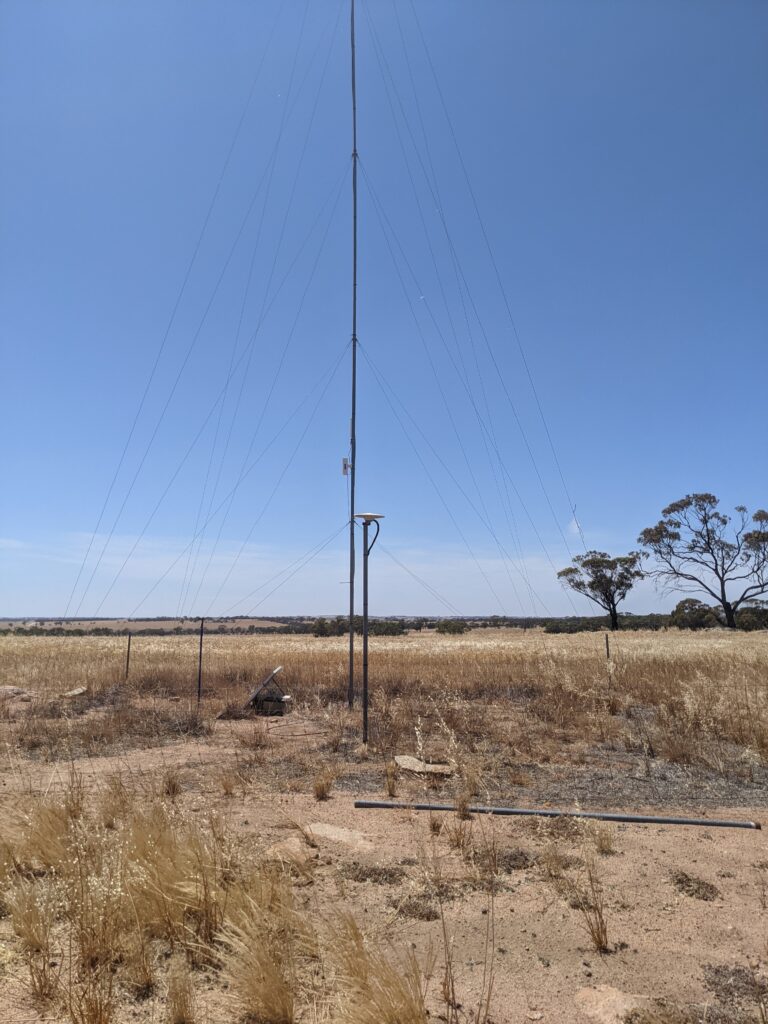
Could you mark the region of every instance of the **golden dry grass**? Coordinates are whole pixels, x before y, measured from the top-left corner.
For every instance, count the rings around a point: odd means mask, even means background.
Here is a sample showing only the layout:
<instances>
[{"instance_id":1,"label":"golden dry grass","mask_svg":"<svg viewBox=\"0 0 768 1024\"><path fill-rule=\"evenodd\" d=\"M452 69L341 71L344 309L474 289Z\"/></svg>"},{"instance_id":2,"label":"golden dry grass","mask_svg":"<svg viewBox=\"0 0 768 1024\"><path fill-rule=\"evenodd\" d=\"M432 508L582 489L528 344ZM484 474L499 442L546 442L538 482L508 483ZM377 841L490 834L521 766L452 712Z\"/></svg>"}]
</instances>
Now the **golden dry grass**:
<instances>
[{"instance_id":1,"label":"golden dry grass","mask_svg":"<svg viewBox=\"0 0 768 1024\"><path fill-rule=\"evenodd\" d=\"M768 757L768 633L624 633L614 639L609 667L600 635L547 635L540 631L478 630L461 637L414 634L401 638L377 638L371 649L373 747L391 756L416 724L427 755L446 755L459 745L466 755L493 738L537 762L553 758L565 740L599 741L682 764L704 764L716 769L738 762L745 773ZM28 689L38 698L11 728L13 741L23 749L46 756L105 750L118 739L148 744L154 738L193 735L208 727L195 711L196 643L185 637L134 639L130 680L124 683L123 638L45 638L1 637L0 669L4 683ZM241 705L244 691L278 664L285 666L280 680L297 704L326 714L329 749L337 753L351 734L341 706L347 685L345 638L211 636L205 645L203 716ZM85 685L93 704L109 711L78 720L72 704L57 695ZM138 712L133 699L145 699ZM174 706L163 698L180 698Z\"/></svg>"}]
</instances>

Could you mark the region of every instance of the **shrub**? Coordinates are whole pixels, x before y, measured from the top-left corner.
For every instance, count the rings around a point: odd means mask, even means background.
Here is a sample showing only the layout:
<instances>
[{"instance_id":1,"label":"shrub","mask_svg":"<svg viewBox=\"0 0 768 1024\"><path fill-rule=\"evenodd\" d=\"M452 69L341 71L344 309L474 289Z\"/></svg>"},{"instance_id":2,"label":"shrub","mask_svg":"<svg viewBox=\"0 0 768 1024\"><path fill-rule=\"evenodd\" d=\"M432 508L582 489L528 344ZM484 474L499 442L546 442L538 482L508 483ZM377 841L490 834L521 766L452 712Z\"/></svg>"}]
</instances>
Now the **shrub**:
<instances>
[{"instance_id":1,"label":"shrub","mask_svg":"<svg viewBox=\"0 0 768 1024\"><path fill-rule=\"evenodd\" d=\"M720 624L717 616L712 608L695 598L686 598L678 603L670 617L670 624L682 629L697 630L716 627Z\"/></svg>"},{"instance_id":2,"label":"shrub","mask_svg":"<svg viewBox=\"0 0 768 1024\"><path fill-rule=\"evenodd\" d=\"M437 632L444 635L456 635L463 634L467 628L467 623L459 619L442 619L437 624Z\"/></svg>"}]
</instances>

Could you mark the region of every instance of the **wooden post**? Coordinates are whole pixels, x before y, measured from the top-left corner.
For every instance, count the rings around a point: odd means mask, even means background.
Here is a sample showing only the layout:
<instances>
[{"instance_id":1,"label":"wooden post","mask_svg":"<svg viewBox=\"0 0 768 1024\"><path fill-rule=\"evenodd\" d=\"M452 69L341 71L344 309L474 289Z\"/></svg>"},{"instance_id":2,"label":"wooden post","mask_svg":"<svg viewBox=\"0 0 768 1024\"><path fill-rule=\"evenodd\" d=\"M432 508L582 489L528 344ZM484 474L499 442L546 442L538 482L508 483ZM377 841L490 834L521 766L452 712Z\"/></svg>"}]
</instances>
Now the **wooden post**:
<instances>
[{"instance_id":1,"label":"wooden post","mask_svg":"<svg viewBox=\"0 0 768 1024\"><path fill-rule=\"evenodd\" d=\"M610 660L610 646L609 635L606 631L605 636L606 657L609 662Z\"/></svg>"},{"instance_id":2,"label":"wooden post","mask_svg":"<svg viewBox=\"0 0 768 1024\"><path fill-rule=\"evenodd\" d=\"M198 671L197 690L197 700L198 710L200 705L202 696L202 674L203 654L204 618L202 618L200 623L199 646Z\"/></svg>"},{"instance_id":3,"label":"wooden post","mask_svg":"<svg viewBox=\"0 0 768 1024\"><path fill-rule=\"evenodd\" d=\"M129 676L132 634L129 630L128 635L125 670L125 679L127 680Z\"/></svg>"}]
</instances>

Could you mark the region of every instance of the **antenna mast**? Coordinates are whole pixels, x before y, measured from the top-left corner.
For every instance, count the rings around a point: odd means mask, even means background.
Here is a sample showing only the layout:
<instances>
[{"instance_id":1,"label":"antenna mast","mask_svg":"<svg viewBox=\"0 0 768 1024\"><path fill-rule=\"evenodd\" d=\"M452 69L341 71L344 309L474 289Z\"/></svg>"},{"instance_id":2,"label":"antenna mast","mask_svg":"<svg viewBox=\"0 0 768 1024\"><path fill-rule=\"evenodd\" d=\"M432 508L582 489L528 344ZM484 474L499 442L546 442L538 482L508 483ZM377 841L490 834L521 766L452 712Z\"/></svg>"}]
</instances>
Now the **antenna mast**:
<instances>
[{"instance_id":1,"label":"antenna mast","mask_svg":"<svg viewBox=\"0 0 768 1024\"><path fill-rule=\"evenodd\" d=\"M357 134L356 74L355 29L355 0L350 0L351 82L352 114L352 208L353 215L352 262L352 331L351 335L352 357L352 374L350 440L350 473L349 572L349 651L348 704L351 709L354 703L354 624L355 602L355 517L356 447L356 397L357 375L357 235L357 173L358 167Z\"/></svg>"}]
</instances>

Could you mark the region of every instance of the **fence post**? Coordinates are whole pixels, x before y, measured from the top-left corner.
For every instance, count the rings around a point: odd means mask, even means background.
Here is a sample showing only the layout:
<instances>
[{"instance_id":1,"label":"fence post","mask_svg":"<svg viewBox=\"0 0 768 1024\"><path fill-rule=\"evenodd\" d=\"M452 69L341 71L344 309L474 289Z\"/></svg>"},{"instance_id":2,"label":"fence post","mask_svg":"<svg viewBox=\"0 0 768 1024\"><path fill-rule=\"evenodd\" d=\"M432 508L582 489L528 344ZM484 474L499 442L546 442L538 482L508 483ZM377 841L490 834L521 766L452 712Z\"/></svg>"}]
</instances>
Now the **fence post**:
<instances>
[{"instance_id":1,"label":"fence post","mask_svg":"<svg viewBox=\"0 0 768 1024\"><path fill-rule=\"evenodd\" d=\"M127 680L129 676L131 649L132 634L129 630L128 637L126 658L125 671L125 679Z\"/></svg>"}]
</instances>

